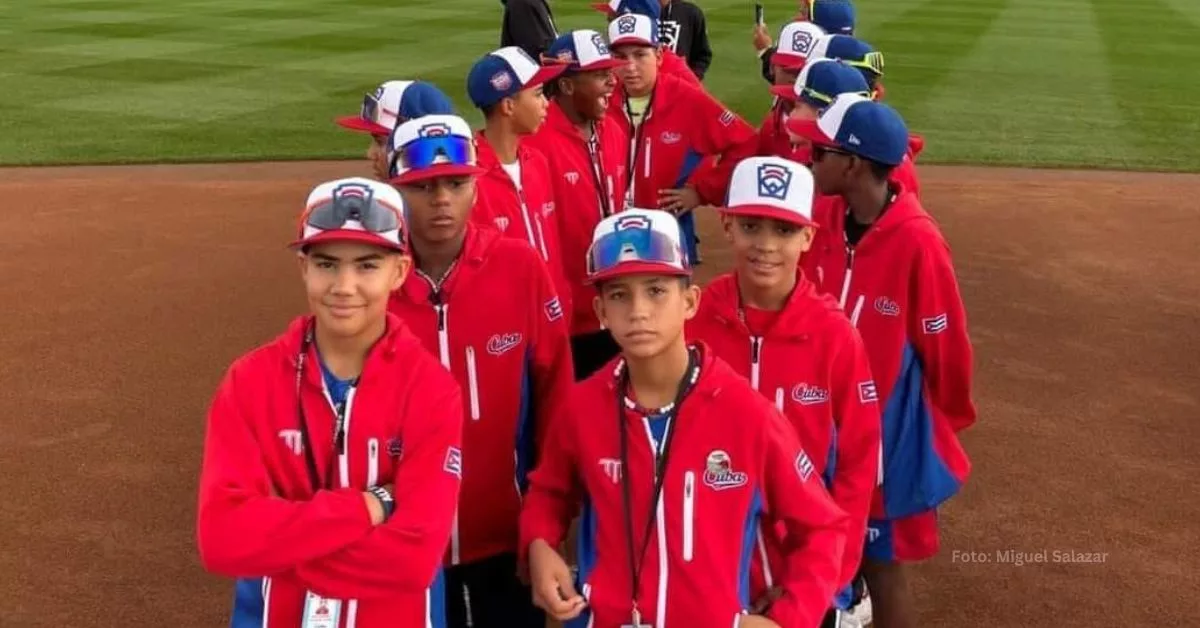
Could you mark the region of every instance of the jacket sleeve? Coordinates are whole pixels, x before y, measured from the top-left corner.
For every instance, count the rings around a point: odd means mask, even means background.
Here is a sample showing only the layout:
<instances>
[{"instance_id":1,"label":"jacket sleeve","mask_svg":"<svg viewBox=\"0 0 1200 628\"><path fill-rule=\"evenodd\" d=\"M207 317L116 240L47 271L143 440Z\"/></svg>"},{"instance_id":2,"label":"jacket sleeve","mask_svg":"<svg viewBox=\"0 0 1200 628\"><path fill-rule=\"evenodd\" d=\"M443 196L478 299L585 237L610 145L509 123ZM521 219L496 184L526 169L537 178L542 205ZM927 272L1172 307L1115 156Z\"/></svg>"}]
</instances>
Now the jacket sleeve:
<instances>
[{"instance_id":1,"label":"jacket sleeve","mask_svg":"<svg viewBox=\"0 0 1200 628\"><path fill-rule=\"evenodd\" d=\"M568 311L557 294L548 269L540 259L534 259L535 273L535 301L532 305L533 327L536 332L532 349L533 402L535 406L534 441L539 453L545 442L546 428L559 412L566 401L574 381L567 316Z\"/></svg>"},{"instance_id":2,"label":"jacket sleeve","mask_svg":"<svg viewBox=\"0 0 1200 628\"><path fill-rule=\"evenodd\" d=\"M550 16L546 11L542 2L533 0L513 0L506 4L504 22L506 31L501 45L514 45L521 48L536 60L547 50L556 37Z\"/></svg>"},{"instance_id":3,"label":"jacket sleeve","mask_svg":"<svg viewBox=\"0 0 1200 628\"><path fill-rule=\"evenodd\" d=\"M539 538L556 548L565 538L572 520L578 512L583 491L578 472L578 454L574 416L569 406L560 406L563 410L560 416L549 422L545 444L540 452L538 465L531 475L529 489L524 499L520 518L519 561L525 565L530 544Z\"/></svg>"},{"instance_id":4,"label":"jacket sleeve","mask_svg":"<svg viewBox=\"0 0 1200 628\"><path fill-rule=\"evenodd\" d=\"M688 65L698 78L702 80L711 64L713 57L713 53L707 31L706 18L703 12L699 7L695 7L692 23L692 46L688 53Z\"/></svg>"},{"instance_id":5,"label":"jacket sleeve","mask_svg":"<svg viewBox=\"0 0 1200 628\"><path fill-rule=\"evenodd\" d=\"M916 258L910 284L913 293L909 297L910 306L909 335L922 362L926 384L935 416L940 415L957 433L975 423L976 410L971 397L973 365L973 350L968 336L966 316L948 246L941 237L928 237Z\"/></svg>"},{"instance_id":6,"label":"jacket sleeve","mask_svg":"<svg viewBox=\"0 0 1200 628\"><path fill-rule=\"evenodd\" d=\"M398 590L419 591L429 587L442 563L456 513L461 477L462 404L460 391L447 376L446 383L454 385L439 395L414 394L401 434L403 453L392 481L395 504L392 516L384 523L375 527L362 539L330 555L300 565L296 573L313 591L326 596L347 599L365 599L394 595ZM418 389L426 388L432 383L427 380Z\"/></svg>"},{"instance_id":7,"label":"jacket sleeve","mask_svg":"<svg viewBox=\"0 0 1200 628\"><path fill-rule=\"evenodd\" d=\"M688 182L696 189L703 203L714 205L723 205L733 170L742 159L753 156L757 148L758 136L753 127L706 92L697 89L685 88L689 93L685 96L689 102L697 103L694 116L699 132L692 134L693 148L704 156L717 156L719 160L715 167L698 169Z\"/></svg>"},{"instance_id":8,"label":"jacket sleeve","mask_svg":"<svg viewBox=\"0 0 1200 628\"><path fill-rule=\"evenodd\" d=\"M236 365L225 375L209 411L199 486L197 537L201 563L212 573L235 578L270 576L289 570L301 563L332 553L365 537L373 528L362 492L350 489L318 490L310 500L300 501L277 497L265 463L262 448L239 405L239 400L260 392L246 386L244 368Z\"/></svg>"},{"instance_id":9,"label":"jacket sleeve","mask_svg":"<svg viewBox=\"0 0 1200 628\"><path fill-rule=\"evenodd\" d=\"M847 541L839 585L844 586L850 584L856 575L863 552L868 517L874 492L878 483L881 446L881 416L878 401L864 398L859 394L859 383L873 381L867 354L861 336L847 323L845 329L846 338L834 359L832 377L834 421L836 428L836 460L831 493L838 506L848 514Z\"/></svg>"},{"instance_id":10,"label":"jacket sleeve","mask_svg":"<svg viewBox=\"0 0 1200 628\"><path fill-rule=\"evenodd\" d=\"M782 550L784 559L780 598L773 603L767 613L768 617L781 626L817 626L825 613L831 606L839 586L843 554L847 540L847 515L836 504L824 488L819 475L787 420L770 406L775 418L769 421L765 433L766 445L764 477L768 510L776 523L781 523L787 532Z\"/></svg>"},{"instance_id":11,"label":"jacket sleeve","mask_svg":"<svg viewBox=\"0 0 1200 628\"><path fill-rule=\"evenodd\" d=\"M772 56L777 51L777 46L771 46L760 53L759 57L761 66L761 74L769 85L774 85L774 77L771 60Z\"/></svg>"}]
</instances>

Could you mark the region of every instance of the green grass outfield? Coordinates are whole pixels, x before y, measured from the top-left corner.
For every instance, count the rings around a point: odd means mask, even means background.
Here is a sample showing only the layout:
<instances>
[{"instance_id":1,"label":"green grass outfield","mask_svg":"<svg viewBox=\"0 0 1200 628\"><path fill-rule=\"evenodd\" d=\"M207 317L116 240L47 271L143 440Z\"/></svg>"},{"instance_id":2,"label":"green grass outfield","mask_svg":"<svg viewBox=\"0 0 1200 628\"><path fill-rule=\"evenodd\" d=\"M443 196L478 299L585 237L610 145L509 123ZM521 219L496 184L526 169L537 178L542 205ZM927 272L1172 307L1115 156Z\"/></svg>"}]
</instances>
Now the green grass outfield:
<instances>
[{"instance_id":1,"label":"green grass outfield","mask_svg":"<svg viewBox=\"0 0 1200 628\"><path fill-rule=\"evenodd\" d=\"M415 77L434 81L465 107L465 71L476 57L497 46L501 9L499 0L12 0L0 9L0 164L198 161L353 157L363 153L363 140L332 125L334 115L356 112L363 93L385 79ZM929 141L922 161L1200 171L1200 0L857 0L861 35L886 53L888 98ZM769 102L749 45L751 0L697 0L707 11L716 58L707 83L716 94L756 124ZM587 7L588 0L553 0L560 28L603 28L603 19ZM794 0L767 0L767 18L773 29L794 10Z\"/></svg>"}]
</instances>

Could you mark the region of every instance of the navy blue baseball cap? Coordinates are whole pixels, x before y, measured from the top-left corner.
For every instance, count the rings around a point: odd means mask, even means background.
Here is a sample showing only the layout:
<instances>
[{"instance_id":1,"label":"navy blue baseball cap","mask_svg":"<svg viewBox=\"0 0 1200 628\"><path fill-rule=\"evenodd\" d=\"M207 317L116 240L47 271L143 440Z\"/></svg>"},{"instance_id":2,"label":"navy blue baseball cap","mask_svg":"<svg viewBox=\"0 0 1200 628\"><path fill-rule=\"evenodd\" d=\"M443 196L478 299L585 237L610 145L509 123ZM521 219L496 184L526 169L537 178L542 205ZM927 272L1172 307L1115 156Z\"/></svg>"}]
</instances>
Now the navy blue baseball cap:
<instances>
[{"instance_id":1,"label":"navy blue baseball cap","mask_svg":"<svg viewBox=\"0 0 1200 628\"><path fill-rule=\"evenodd\" d=\"M661 6L659 0L610 0L606 2L595 3L590 5L595 9L606 14L610 17L628 13L644 15L653 19L657 22L661 17Z\"/></svg>"},{"instance_id":2,"label":"navy blue baseball cap","mask_svg":"<svg viewBox=\"0 0 1200 628\"><path fill-rule=\"evenodd\" d=\"M817 109L821 109L830 105L841 94L852 93L868 96L870 92L869 86L861 73L854 68L840 61L829 59L820 59L805 65L792 86L784 85L771 87L772 93L788 101L802 101Z\"/></svg>"},{"instance_id":3,"label":"navy blue baseball cap","mask_svg":"<svg viewBox=\"0 0 1200 628\"><path fill-rule=\"evenodd\" d=\"M338 125L348 129L383 137L390 135L396 126L404 121L429 115L447 115L455 113L450 99L433 84L421 81L394 80L383 83L372 92L365 95L359 115L339 117L336 121Z\"/></svg>"},{"instance_id":4,"label":"navy blue baseball cap","mask_svg":"<svg viewBox=\"0 0 1200 628\"><path fill-rule=\"evenodd\" d=\"M811 7L809 19L828 33L852 35L855 29L856 14L855 9L849 0L815 0Z\"/></svg>"},{"instance_id":5,"label":"navy blue baseball cap","mask_svg":"<svg viewBox=\"0 0 1200 628\"><path fill-rule=\"evenodd\" d=\"M467 90L469 98L476 107L481 109L495 104L524 90L541 85L553 79L568 69L563 65L542 66L519 47L511 46L499 49L485 55L476 62L469 72L467 80Z\"/></svg>"},{"instance_id":6,"label":"navy blue baseball cap","mask_svg":"<svg viewBox=\"0 0 1200 628\"><path fill-rule=\"evenodd\" d=\"M844 62L860 71L868 82L873 85L884 73L884 62L882 53L877 51L868 43L850 36L831 34L820 38L814 46L809 58L813 60L823 58L836 59Z\"/></svg>"},{"instance_id":7,"label":"navy blue baseball cap","mask_svg":"<svg viewBox=\"0 0 1200 628\"><path fill-rule=\"evenodd\" d=\"M889 166L897 166L902 162L909 149L907 128L901 116L890 106L873 100L860 94L841 94L813 120L801 120L789 119L786 124L789 131L811 141L814 145L832 148Z\"/></svg>"}]
</instances>

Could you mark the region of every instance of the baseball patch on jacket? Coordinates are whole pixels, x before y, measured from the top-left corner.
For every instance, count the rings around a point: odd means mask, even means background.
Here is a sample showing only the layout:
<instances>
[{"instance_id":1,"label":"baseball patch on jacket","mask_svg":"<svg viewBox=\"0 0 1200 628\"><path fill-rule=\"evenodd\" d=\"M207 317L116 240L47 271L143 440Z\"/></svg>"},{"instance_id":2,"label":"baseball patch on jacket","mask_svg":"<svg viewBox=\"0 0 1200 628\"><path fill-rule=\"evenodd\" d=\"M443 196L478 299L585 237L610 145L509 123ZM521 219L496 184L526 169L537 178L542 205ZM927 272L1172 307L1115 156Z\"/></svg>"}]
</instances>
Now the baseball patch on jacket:
<instances>
[{"instance_id":1,"label":"baseball patch on jacket","mask_svg":"<svg viewBox=\"0 0 1200 628\"><path fill-rule=\"evenodd\" d=\"M450 446L448 448L444 464L444 471L460 479L462 478L462 458L461 451L458 447Z\"/></svg>"},{"instance_id":2,"label":"baseball patch on jacket","mask_svg":"<svg viewBox=\"0 0 1200 628\"><path fill-rule=\"evenodd\" d=\"M714 450L708 454L706 461L706 469L703 475L703 483L713 489L718 491L745 486L748 482L748 474L733 470L730 456L724 450Z\"/></svg>"},{"instance_id":3,"label":"baseball patch on jacket","mask_svg":"<svg viewBox=\"0 0 1200 628\"><path fill-rule=\"evenodd\" d=\"M932 317L922 319L922 325L925 334L929 335L938 334L944 331L947 327L948 323L947 314L943 313Z\"/></svg>"},{"instance_id":4,"label":"baseball patch on jacket","mask_svg":"<svg viewBox=\"0 0 1200 628\"><path fill-rule=\"evenodd\" d=\"M804 481L808 481L815 469L814 465L810 458L804 450L800 450L795 460L795 468L800 478Z\"/></svg>"},{"instance_id":5,"label":"baseball patch on jacket","mask_svg":"<svg viewBox=\"0 0 1200 628\"><path fill-rule=\"evenodd\" d=\"M544 308L545 315L550 322L553 322L559 320L563 317L563 310L559 297L553 297L545 303Z\"/></svg>"},{"instance_id":6,"label":"baseball patch on jacket","mask_svg":"<svg viewBox=\"0 0 1200 628\"><path fill-rule=\"evenodd\" d=\"M496 356L500 356L517 346L521 344L523 338L520 333L508 333L504 334L496 334L491 337L487 344L487 350L489 354Z\"/></svg>"}]
</instances>

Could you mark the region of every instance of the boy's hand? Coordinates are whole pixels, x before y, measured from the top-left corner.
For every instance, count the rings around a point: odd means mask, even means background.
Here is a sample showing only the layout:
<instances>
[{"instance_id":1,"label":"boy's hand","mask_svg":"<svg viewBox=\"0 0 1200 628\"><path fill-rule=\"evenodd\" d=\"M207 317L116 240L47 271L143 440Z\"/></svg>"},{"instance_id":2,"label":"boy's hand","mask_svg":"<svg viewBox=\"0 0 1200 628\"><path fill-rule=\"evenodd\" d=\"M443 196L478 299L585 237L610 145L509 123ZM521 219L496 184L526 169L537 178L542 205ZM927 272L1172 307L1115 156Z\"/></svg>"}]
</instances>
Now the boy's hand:
<instances>
[{"instance_id":1,"label":"boy's hand","mask_svg":"<svg viewBox=\"0 0 1200 628\"><path fill-rule=\"evenodd\" d=\"M771 46L772 40L767 28L764 24L756 24L753 31L752 40L756 53L760 53Z\"/></svg>"},{"instance_id":2,"label":"boy's hand","mask_svg":"<svg viewBox=\"0 0 1200 628\"><path fill-rule=\"evenodd\" d=\"M763 614L771 605L775 601L782 595L782 589L779 587L772 587L758 599L754 601L749 611L754 614Z\"/></svg>"},{"instance_id":3,"label":"boy's hand","mask_svg":"<svg viewBox=\"0 0 1200 628\"><path fill-rule=\"evenodd\" d=\"M570 620L578 616L586 606L586 600L575 591L574 585L570 568L558 553L543 540L539 539L531 543L528 553L534 604L544 610L553 618L560 621Z\"/></svg>"},{"instance_id":4,"label":"boy's hand","mask_svg":"<svg viewBox=\"0 0 1200 628\"><path fill-rule=\"evenodd\" d=\"M677 216L692 210L699 206L701 202L699 195L695 189L690 186L676 189L667 189L659 190L659 208L671 212Z\"/></svg>"},{"instance_id":5,"label":"boy's hand","mask_svg":"<svg viewBox=\"0 0 1200 628\"><path fill-rule=\"evenodd\" d=\"M737 628L781 628L778 624L764 616L758 615L745 615L740 618Z\"/></svg>"}]
</instances>

